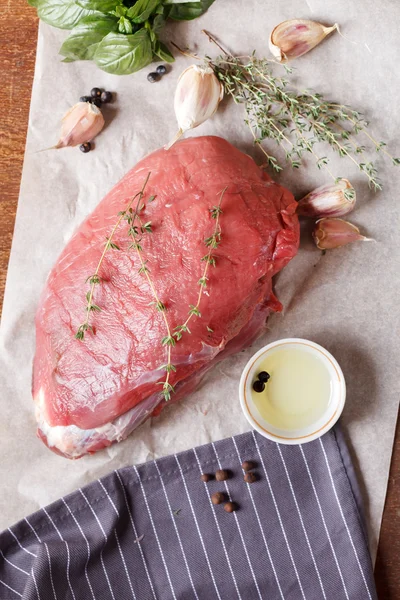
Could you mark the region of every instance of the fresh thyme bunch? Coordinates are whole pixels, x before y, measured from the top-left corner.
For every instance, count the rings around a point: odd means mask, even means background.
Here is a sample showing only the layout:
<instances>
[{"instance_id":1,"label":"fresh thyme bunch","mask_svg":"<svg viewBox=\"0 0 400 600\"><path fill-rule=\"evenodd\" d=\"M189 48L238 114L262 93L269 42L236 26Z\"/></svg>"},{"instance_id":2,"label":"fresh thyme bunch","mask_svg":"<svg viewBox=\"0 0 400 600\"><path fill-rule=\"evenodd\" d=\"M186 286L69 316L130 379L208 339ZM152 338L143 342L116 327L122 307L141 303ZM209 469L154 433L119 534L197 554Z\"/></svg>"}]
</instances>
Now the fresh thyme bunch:
<instances>
[{"instance_id":1,"label":"fresh thyme bunch","mask_svg":"<svg viewBox=\"0 0 400 600\"><path fill-rule=\"evenodd\" d=\"M230 95L236 103L244 105L246 116L245 122L249 126L255 142L264 153L270 166L278 173L283 167L275 156L268 153L262 143L269 138L283 147L286 160L293 168L300 168L303 154L308 152L314 155L318 168L327 167L329 161L327 157L318 155L314 147L319 142L325 142L342 157L349 158L368 179L370 187L376 191L382 189L374 163L368 160L364 161L359 158L368 149L357 141L355 136L361 133L365 134L373 144L375 150L384 152L396 166L400 163L400 159L392 157L386 149L385 142L375 140L367 131L368 123L359 112L344 105L326 101L321 94L308 91L297 92L289 89L289 79L273 75L270 59L259 59L254 54L246 61L236 58L227 59L221 56L213 62L216 75L224 85L226 93ZM291 73L292 69L283 64L287 72Z\"/></svg>"},{"instance_id":2,"label":"fresh thyme bunch","mask_svg":"<svg viewBox=\"0 0 400 600\"><path fill-rule=\"evenodd\" d=\"M275 141L283 149L286 163L295 168L301 168L303 155L308 152L313 155L319 169L325 168L335 181L341 179L332 173L328 165L329 161L328 157L317 152L316 147L318 143L324 143L341 156L353 162L367 178L370 187L376 191L383 188L373 161L368 158L362 159L369 149L358 140L363 135L375 151L383 153L395 165L400 165L400 159L392 156L387 149L385 142L376 140L369 132L368 123L361 113L345 105L325 100L322 94L307 90L301 90L292 85L287 76L293 72L292 68L273 59L258 58L255 52L248 56L236 57L223 48L211 34L204 31L210 40L223 52L215 59L208 56L203 58L177 48L184 54L205 62L212 68L224 87L225 94L231 97L235 103L244 107L245 121L251 132L255 143L263 152L270 167L277 172L283 169L283 163L266 148L265 142L269 140ZM274 71L276 66L286 70L283 76L276 75ZM355 190L349 189L346 193L351 195Z\"/></svg>"}]
</instances>

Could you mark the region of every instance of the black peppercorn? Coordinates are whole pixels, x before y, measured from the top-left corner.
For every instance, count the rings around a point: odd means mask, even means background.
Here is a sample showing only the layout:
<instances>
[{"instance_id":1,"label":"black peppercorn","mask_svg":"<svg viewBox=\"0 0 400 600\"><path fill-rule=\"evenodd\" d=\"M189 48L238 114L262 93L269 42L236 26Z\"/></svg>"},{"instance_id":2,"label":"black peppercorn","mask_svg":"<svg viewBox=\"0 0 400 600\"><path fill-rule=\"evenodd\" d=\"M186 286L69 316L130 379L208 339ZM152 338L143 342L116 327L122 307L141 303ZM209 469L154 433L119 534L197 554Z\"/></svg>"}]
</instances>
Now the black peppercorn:
<instances>
[{"instance_id":1,"label":"black peppercorn","mask_svg":"<svg viewBox=\"0 0 400 600\"><path fill-rule=\"evenodd\" d=\"M254 462L250 461L244 461L242 464L242 469L246 472L253 470L256 466Z\"/></svg>"},{"instance_id":2,"label":"black peppercorn","mask_svg":"<svg viewBox=\"0 0 400 600\"><path fill-rule=\"evenodd\" d=\"M217 470L215 474L215 477L217 481L224 481L228 479L229 477L229 472L226 470L219 469L221 470Z\"/></svg>"},{"instance_id":3,"label":"black peppercorn","mask_svg":"<svg viewBox=\"0 0 400 600\"><path fill-rule=\"evenodd\" d=\"M249 472L244 475L244 481L247 483L251 484L257 481L257 476L256 474L252 472Z\"/></svg>"},{"instance_id":4,"label":"black peppercorn","mask_svg":"<svg viewBox=\"0 0 400 600\"><path fill-rule=\"evenodd\" d=\"M152 83L156 82L159 80L160 76L157 72L152 72L147 75L147 80Z\"/></svg>"},{"instance_id":5,"label":"black peppercorn","mask_svg":"<svg viewBox=\"0 0 400 600\"><path fill-rule=\"evenodd\" d=\"M264 391L265 389L265 383L259 380L256 380L253 384L253 390L258 393L260 393Z\"/></svg>"},{"instance_id":6,"label":"black peppercorn","mask_svg":"<svg viewBox=\"0 0 400 600\"><path fill-rule=\"evenodd\" d=\"M92 98L92 99L91 103L95 105L96 107L100 108L101 104L101 99L99 98Z\"/></svg>"},{"instance_id":7,"label":"black peppercorn","mask_svg":"<svg viewBox=\"0 0 400 600\"><path fill-rule=\"evenodd\" d=\"M91 143L89 142L87 142L80 145L79 148L83 153L86 153L90 151L91 149Z\"/></svg>"},{"instance_id":8,"label":"black peppercorn","mask_svg":"<svg viewBox=\"0 0 400 600\"><path fill-rule=\"evenodd\" d=\"M92 101L92 97L90 96L83 96L79 98L79 102L90 102Z\"/></svg>"},{"instance_id":9,"label":"black peppercorn","mask_svg":"<svg viewBox=\"0 0 400 600\"><path fill-rule=\"evenodd\" d=\"M225 494L222 492L217 492L213 494L212 493L211 500L214 505L217 505L223 503L225 500Z\"/></svg>"},{"instance_id":10,"label":"black peppercorn","mask_svg":"<svg viewBox=\"0 0 400 600\"><path fill-rule=\"evenodd\" d=\"M161 65L157 66L156 72L161 75L164 75L167 71L166 67L164 65Z\"/></svg>"},{"instance_id":11,"label":"black peppercorn","mask_svg":"<svg viewBox=\"0 0 400 600\"><path fill-rule=\"evenodd\" d=\"M264 371L263 371L258 374L258 379L263 382L266 383L270 379L270 375L268 372Z\"/></svg>"},{"instance_id":12,"label":"black peppercorn","mask_svg":"<svg viewBox=\"0 0 400 600\"><path fill-rule=\"evenodd\" d=\"M112 101L112 93L108 91L103 91L101 94L101 102L104 103L108 103Z\"/></svg>"},{"instance_id":13,"label":"black peppercorn","mask_svg":"<svg viewBox=\"0 0 400 600\"><path fill-rule=\"evenodd\" d=\"M92 87L91 93L90 91L92 97L96 98L100 98L101 94L102 94L102 90L100 88L96 87L94 87L93 89Z\"/></svg>"}]
</instances>

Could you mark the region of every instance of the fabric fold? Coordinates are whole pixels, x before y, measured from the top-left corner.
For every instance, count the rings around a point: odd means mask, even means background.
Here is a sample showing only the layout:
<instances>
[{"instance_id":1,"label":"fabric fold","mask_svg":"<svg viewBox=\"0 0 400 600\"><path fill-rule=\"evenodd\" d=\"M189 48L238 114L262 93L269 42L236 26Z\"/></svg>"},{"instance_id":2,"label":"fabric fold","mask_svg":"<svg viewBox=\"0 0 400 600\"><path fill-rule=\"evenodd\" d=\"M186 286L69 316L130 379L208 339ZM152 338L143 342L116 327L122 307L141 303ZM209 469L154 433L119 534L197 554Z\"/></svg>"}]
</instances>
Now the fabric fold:
<instances>
[{"instance_id":1,"label":"fabric fold","mask_svg":"<svg viewBox=\"0 0 400 600\"><path fill-rule=\"evenodd\" d=\"M279 599L286 600L377 600L372 568L362 520L353 490L356 485L345 466L343 439L332 430L322 438L302 446L284 446L273 443L252 431L141 465L123 468L67 496L29 516L0 535L0 599L50 600L129 600L233 600ZM237 504L238 510L230 514L211 502L211 495L217 490ZM241 464L245 460L254 462L257 481L251 485L244 482ZM217 469L227 470L230 477L225 481L202 482L201 473L214 474Z\"/></svg>"}]
</instances>

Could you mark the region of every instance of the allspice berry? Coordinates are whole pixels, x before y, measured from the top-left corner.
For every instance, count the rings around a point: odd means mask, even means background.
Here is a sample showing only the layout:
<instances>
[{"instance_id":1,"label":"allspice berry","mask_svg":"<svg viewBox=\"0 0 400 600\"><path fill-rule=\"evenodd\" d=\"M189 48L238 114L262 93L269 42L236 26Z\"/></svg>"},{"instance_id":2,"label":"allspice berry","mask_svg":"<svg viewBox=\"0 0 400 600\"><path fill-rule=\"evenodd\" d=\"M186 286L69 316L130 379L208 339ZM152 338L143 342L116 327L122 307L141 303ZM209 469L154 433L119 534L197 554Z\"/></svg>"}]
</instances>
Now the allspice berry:
<instances>
[{"instance_id":1,"label":"allspice berry","mask_svg":"<svg viewBox=\"0 0 400 600\"><path fill-rule=\"evenodd\" d=\"M217 481L224 481L228 479L229 477L229 472L226 470L219 469L221 470L217 470L215 474L215 477Z\"/></svg>"},{"instance_id":2,"label":"allspice berry","mask_svg":"<svg viewBox=\"0 0 400 600\"><path fill-rule=\"evenodd\" d=\"M244 475L244 481L247 483L251 484L257 481L257 476L256 474L252 472L249 472Z\"/></svg>"},{"instance_id":3,"label":"allspice berry","mask_svg":"<svg viewBox=\"0 0 400 600\"><path fill-rule=\"evenodd\" d=\"M229 513L231 513L237 510L238 508L237 504L233 502L230 501L230 502L225 503L224 508L225 511Z\"/></svg>"},{"instance_id":4,"label":"allspice berry","mask_svg":"<svg viewBox=\"0 0 400 600\"><path fill-rule=\"evenodd\" d=\"M216 505L220 504L224 502L226 498L225 499L225 494L222 492L217 492L213 494L212 493L211 500L214 505Z\"/></svg>"},{"instance_id":5,"label":"allspice berry","mask_svg":"<svg viewBox=\"0 0 400 600\"><path fill-rule=\"evenodd\" d=\"M254 462L250 461L244 461L242 464L242 469L246 472L250 471L256 468L256 466Z\"/></svg>"},{"instance_id":6,"label":"allspice berry","mask_svg":"<svg viewBox=\"0 0 400 600\"><path fill-rule=\"evenodd\" d=\"M203 473L201 476L201 480L206 483L212 480L213 476L211 474Z\"/></svg>"}]
</instances>

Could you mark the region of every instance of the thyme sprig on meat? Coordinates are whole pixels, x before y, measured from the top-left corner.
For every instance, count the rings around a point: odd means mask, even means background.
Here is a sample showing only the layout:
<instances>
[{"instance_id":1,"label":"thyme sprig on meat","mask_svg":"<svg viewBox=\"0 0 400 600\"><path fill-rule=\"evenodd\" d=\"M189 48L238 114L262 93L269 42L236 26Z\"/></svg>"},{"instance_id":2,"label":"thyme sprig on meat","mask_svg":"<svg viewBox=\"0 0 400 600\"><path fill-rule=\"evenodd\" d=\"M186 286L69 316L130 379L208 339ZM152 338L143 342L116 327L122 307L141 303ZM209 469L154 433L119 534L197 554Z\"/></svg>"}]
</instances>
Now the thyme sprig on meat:
<instances>
[{"instance_id":1,"label":"thyme sprig on meat","mask_svg":"<svg viewBox=\"0 0 400 600\"><path fill-rule=\"evenodd\" d=\"M144 256L142 241L145 235L153 233L151 221L144 222L140 216L145 207L143 199L146 187L150 177L150 173L148 173L142 189L132 197L124 210L118 213L118 219L106 241L105 246L95 271L87 280L90 284L90 288L87 294L86 319L79 327L75 337L82 341L87 331L96 332L89 322L90 312L103 310L93 300L95 287L104 281L99 274L106 253L109 249L122 250L113 240L114 234L122 221L126 221L128 226L128 236L131 241L128 249L134 249L138 255L140 266L137 272L146 278L154 300L150 304L156 311L161 313L165 324L166 334L161 340L161 346L167 348L167 362L158 368L166 372L165 379L159 383L162 387L162 393L165 400L169 401L175 388L171 383L171 373L176 372L176 368L172 361L172 349L181 339L184 333L191 333L188 325L194 316L201 317L200 306L203 293L208 281L208 270L210 265L216 267L216 258L213 251L219 246L221 239L220 217L222 213L221 205L227 186L223 189L219 196L219 203L210 209L211 218L215 220L215 226L212 235L203 241L208 250L201 260L206 263L198 283L199 287L196 304L190 305L187 319L181 324L172 329L167 317L167 308L165 304L160 298L152 279L148 261ZM146 202L152 202L156 196L150 196ZM208 331L213 331L208 326Z\"/></svg>"},{"instance_id":2,"label":"thyme sprig on meat","mask_svg":"<svg viewBox=\"0 0 400 600\"><path fill-rule=\"evenodd\" d=\"M329 158L317 152L316 146L322 143L329 147L341 157L347 158L366 176L370 187L376 191L382 189L382 184L378 176L374 162L368 158L362 159L368 148L359 142L358 136L364 135L372 144L374 151L383 153L395 165L400 165L400 159L393 157L387 148L386 143L375 139L368 131L369 124L361 113L346 105L325 100L322 94L312 91L299 89L292 85L287 76L291 74L293 69L272 59L258 58L254 51L250 56L235 56L223 48L211 34L203 31L208 37L223 53L215 59L208 56L203 58L179 49L182 53L199 60L203 60L214 69L215 74L224 86L225 93L232 98L235 103L244 106L246 124L250 129L254 142L263 153L269 166L276 172L281 171L285 163L294 168L301 168L304 153L312 154L319 169L325 168L334 180L340 179L333 174L329 167ZM284 161L277 158L264 143L270 140L276 142L284 152ZM279 76L273 72L275 65L285 69L285 76Z\"/></svg>"},{"instance_id":3,"label":"thyme sprig on meat","mask_svg":"<svg viewBox=\"0 0 400 600\"><path fill-rule=\"evenodd\" d=\"M210 209L210 214L213 219L215 219L214 233L203 241L208 250L207 254L202 257L201 261L206 263L201 277L198 282L199 290L196 304L189 306L188 316L184 323L175 327L173 334L177 341L181 339L184 333L190 333L190 330L188 326L193 316L202 317L199 309L204 290L207 286L208 276L208 271L210 266L216 267L216 256L212 253L219 245L221 241L220 217L223 213L221 206L223 198L227 189L227 186L221 191L218 204Z\"/></svg>"},{"instance_id":4,"label":"thyme sprig on meat","mask_svg":"<svg viewBox=\"0 0 400 600\"><path fill-rule=\"evenodd\" d=\"M172 348L176 343L171 330L166 314L167 309L165 305L161 300L158 294L154 283L151 277L150 270L148 266L148 261L143 258L143 248L141 244L142 236L148 233L152 233L151 222L143 223L139 215L137 216L138 226L131 225L128 234L132 239L131 248L134 248L137 253L140 263L139 273L143 275L147 281L154 299L150 304L155 307L156 311L161 313L163 318L166 330L166 334L161 341L161 345L167 348L167 363L160 368L166 370L166 376L164 382L159 382L162 386L162 392L166 401L170 399L171 394L174 390L173 386L170 382L171 373L176 371L176 367L171 363L171 354Z\"/></svg>"},{"instance_id":5,"label":"thyme sprig on meat","mask_svg":"<svg viewBox=\"0 0 400 600\"><path fill-rule=\"evenodd\" d=\"M221 241L220 215L222 214L221 203L227 188L225 187L220 194L218 205L212 207L210 210L211 217L216 220L214 230L211 236L205 239L204 243L208 250L206 255L201 259L206 263L203 272L198 282L199 290L196 303L189 306L188 316L184 323L177 326L172 330L167 317L165 304L160 300L151 277L150 271L143 257L143 250L140 244L137 240L138 235L138 231L133 232L132 236L135 240L133 244L138 254L141 265L139 272L144 274L148 282L154 297L154 302L152 302L156 309L162 313L166 328L167 335L162 338L161 345L167 347L167 362L158 368L165 371L166 375L164 381L158 383L162 386L162 391L165 401L169 401L175 389L171 381L171 373L176 371L176 367L172 362L172 348L181 340L184 333L191 333L188 326L191 320L194 316L201 317L200 306L203 293L207 285L208 278L207 274L210 265L216 266L216 258L212 252L217 248ZM139 223L142 231L144 229L139 216Z\"/></svg>"},{"instance_id":6,"label":"thyme sprig on meat","mask_svg":"<svg viewBox=\"0 0 400 600\"><path fill-rule=\"evenodd\" d=\"M214 230L211 236L205 239L204 243L208 249L207 254L201 259L206 263L203 272L198 282L199 290L196 303L189 306L188 316L184 323L177 326L172 330L167 317L167 309L165 305L161 300L156 290L147 261L143 258L143 250L140 235L149 232L150 223L143 224L139 215L138 220L139 227L131 227L129 234L133 240L131 245L137 252L140 262L140 267L139 272L145 276L147 280L154 298L152 304L157 311L161 312L164 320L166 330L166 334L161 340L161 345L167 348L167 362L158 368L166 372L165 379L159 383L162 387L162 393L165 401L171 400L171 395L175 390L173 384L171 384L171 373L176 372L176 367L172 362L172 348L182 339L183 333L191 333L188 324L194 316L200 317L201 315L199 308L204 290L206 288L208 279L208 270L210 265L216 266L216 257L212 254L221 241L220 216L222 212L221 206L222 200L227 188L224 188L220 194L218 205L212 207L210 210L211 217L216 220Z\"/></svg>"},{"instance_id":7,"label":"thyme sprig on meat","mask_svg":"<svg viewBox=\"0 0 400 600\"><path fill-rule=\"evenodd\" d=\"M75 335L76 339L83 340L86 332L89 331L95 334L93 326L89 324L91 312L99 312L103 309L94 302L94 293L96 286L100 284L103 280L99 274L105 256L108 250L120 250L120 248L116 243L112 241L115 233L122 220L128 220L132 227L142 205L142 201L151 173L149 172L145 180L141 190L130 199L125 209L118 214L118 219L112 229L110 234L106 239L105 245L102 253L94 273L85 280L90 283L90 288L86 295L86 317L83 323L79 325L78 329ZM136 199L137 200L135 210L131 209ZM153 199L152 196L149 200Z\"/></svg>"}]
</instances>

